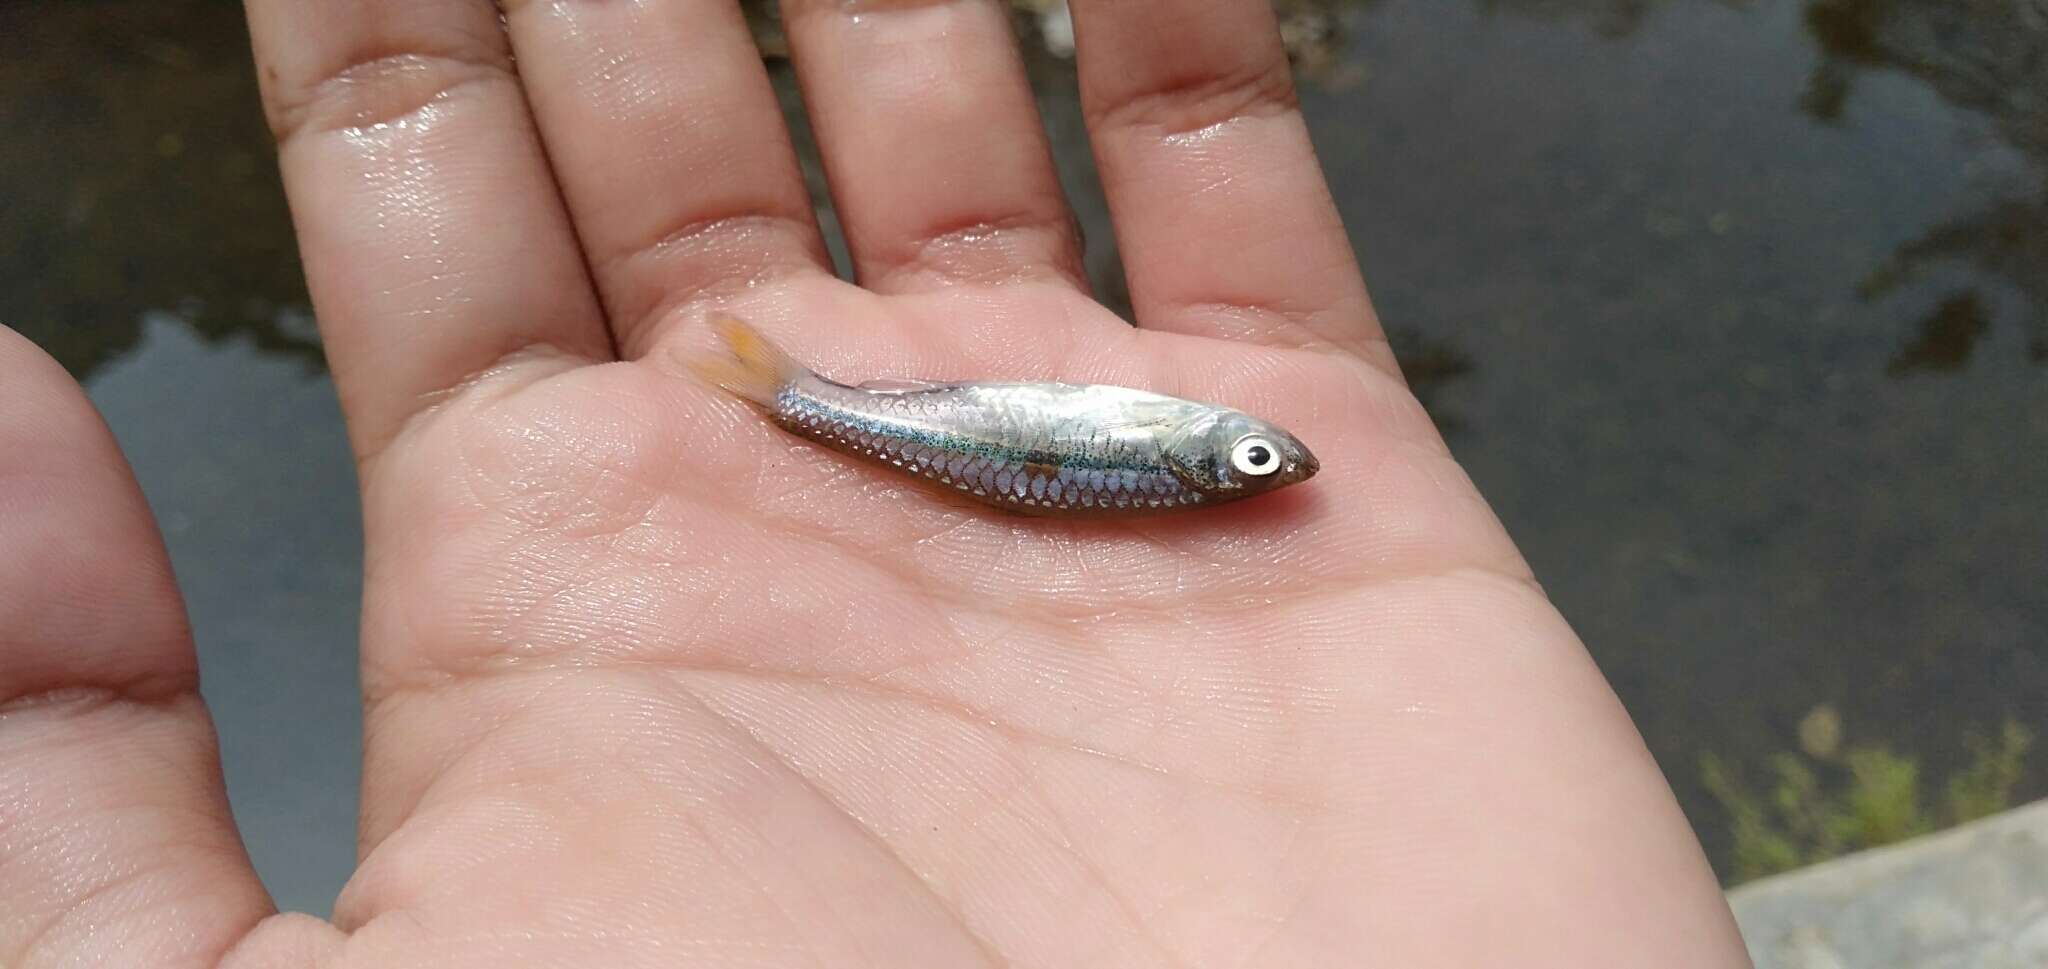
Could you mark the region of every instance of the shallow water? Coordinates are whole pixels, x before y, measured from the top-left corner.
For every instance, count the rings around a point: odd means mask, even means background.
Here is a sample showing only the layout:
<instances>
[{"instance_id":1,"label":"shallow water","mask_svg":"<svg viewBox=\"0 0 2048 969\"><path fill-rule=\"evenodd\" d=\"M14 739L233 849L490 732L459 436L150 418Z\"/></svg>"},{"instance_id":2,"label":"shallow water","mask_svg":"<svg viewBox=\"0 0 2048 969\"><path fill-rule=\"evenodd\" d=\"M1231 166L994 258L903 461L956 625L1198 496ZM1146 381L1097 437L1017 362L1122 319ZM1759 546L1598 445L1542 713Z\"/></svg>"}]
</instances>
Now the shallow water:
<instances>
[{"instance_id":1,"label":"shallow water","mask_svg":"<svg viewBox=\"0 0 2048 969\"><path fill-rule=\"evenodd\" d=\"M1335 12L1333 48L1306 83L1302 99L1383 316L1433 413L1623 697L1724 872L1726 818L1700 785L1697 759L1710 750L1753 764L1794 745L1794 724L1817 704L1841 710L1850 742L1893 744L1936 779L1961 759L1964 735L2012 717L2048 733L2048 11L2042 1L1384 0L1296 7ZM0 0L0 314L61 357L107 412L161 518L192 605L208 693L225 740L229 789L259 869L285 906L324 912L351 862L358 726L353 675L360 530L338 412L326 382L254 93L237 5L203 0ZM1091 267L1113 296L1115 258L1063 60L1034 56L1046 111L1091 243ZM2048 794L2039 754L2022 795Z\"/></svg>"}]
</instances>

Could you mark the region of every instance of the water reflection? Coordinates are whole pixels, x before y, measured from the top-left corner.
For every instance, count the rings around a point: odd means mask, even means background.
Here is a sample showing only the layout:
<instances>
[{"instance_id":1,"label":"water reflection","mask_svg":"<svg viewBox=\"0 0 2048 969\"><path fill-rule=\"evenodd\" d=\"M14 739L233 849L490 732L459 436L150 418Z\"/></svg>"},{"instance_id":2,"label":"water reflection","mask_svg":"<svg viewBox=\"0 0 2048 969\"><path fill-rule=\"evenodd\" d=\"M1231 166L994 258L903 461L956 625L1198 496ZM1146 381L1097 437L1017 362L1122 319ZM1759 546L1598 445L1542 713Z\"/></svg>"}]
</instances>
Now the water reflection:
<instances>
[{"instance_id":1,"label":"water reflection","mask_svg":"<svg viewBox=\"0 0 2048 969\"><path fill-rule=\"evenodd\" d=\"M1486 14L1507 13L1545 20L1578 22L1586 24L1603 37L1620 38L1635 34L1658 9L1665 6L1669 0L1473 0L1478 8ZM1749 0L1716 0L1725 6L1742 8L1750 5Z\"/></svg>"},{"instance_id":2,"label":"water reflection","mask_svg":"<svg viewBox=\"0 0 2048 969\"><path fill-rule=\"evenodd\" d=\"M0 318L52 352L77 375L86 376L139 344L146 311L170 308L209 343L242 336L260 349L320 365L320 348L304 313L305 298L292 234L256 95L238 4L228 3L49 2L0 4L0 130L9 133L0 143Z\"/></svg>"},{"instance_id":3,"label":"water reflection","mask_svg":"<svg viewBox=\"0 0 2048 969\"><path fill-rule=\"evenodd\" d=\"M1896 70L1923 82L1945 101L1988 119L2001 140L2030 162L2035 182L1973 212L1944 222L1898 250L1861 288L1866 299L1885 296L1945 265L1970 265L2020 294L2029 306L2033 330L2027 354L2037 363L2048 361L2048 0L1814 0L1805 7L1804 23L1823 53L1800 103L1815 119L1840 121L1850 102L1859 72ZM1901 350L1887 371L1895 376L1918 370L1953 370L1962 366L1989 325L1993 301L1975 291L1951 295L1919 323L1917 339Z\"/></svg>"},{"instance_id":4,"label":"water reflection","mask_svg":"<svg viewBox=\"0 0 2048 969\"><path fill-rule=\"evenodd\" d=\"M1979 297L1974 292L1964 292L1947 298L1919 324L1919 336L1899 351L1887 365L1886 371L1889 376L1901 376L1917 371L1952 371L1960 369L1967 361L1977 341L1989 326L1988 312Z\"/></svg>"},{"instance_id":5,"label":"water reflection","mask_svg":"<svg viewBox=\"0 0 2048 969\"><path fill-rule=\"evenodd\" d=\"M1620 37L1634 33L1664 0L1476 0L1478 7L1487 14L1506 13L1552 20L1572 20L1586 23L1603 36Z\"/></svg>"},{"instance_id":6,"label":"water reflection","mask_svg":"<svg viewBox=\"0 0 2048 969\"><path fill-rule=\"evenodd\" d=\"M1429 334L1413 327L1393 325L1387 332L1389 343L1400 363L1403 374L1415 396L1444 434L1453 438L1467 427L1466 418L1447 401L1446 391L1451 384L1470 375L1476 368L1475 358L1453 339L1446 336Z\"/></svg>"},{"instance_id":7,"label":"water reflection","mask_svg":"<svg viewBox=\"0 0 2048 969\"><path fill-rule=\"evenodd\" d=\"M1883 296L1946 265L1969 264L2021 294L2028 305L2033 333L2028 343L2028 357L2035 363L2048 362L2048 198L2011 197L1994 203L1977 212L1945 222L1913 242L1899 249L1888 263L1871 275L1860 290L1867 299ZM1920 324L1921 342L1943 326L1942 315L1948 311L1946 302ZM1975 292L1965 294L1980 315L1986 315L1983 298ZM1989 326L1979 326L1969 332L1968 342L1973 343ZM1970 349L1966 344L1960 352L1966 358Z\"/></svg>"}]
</instances>

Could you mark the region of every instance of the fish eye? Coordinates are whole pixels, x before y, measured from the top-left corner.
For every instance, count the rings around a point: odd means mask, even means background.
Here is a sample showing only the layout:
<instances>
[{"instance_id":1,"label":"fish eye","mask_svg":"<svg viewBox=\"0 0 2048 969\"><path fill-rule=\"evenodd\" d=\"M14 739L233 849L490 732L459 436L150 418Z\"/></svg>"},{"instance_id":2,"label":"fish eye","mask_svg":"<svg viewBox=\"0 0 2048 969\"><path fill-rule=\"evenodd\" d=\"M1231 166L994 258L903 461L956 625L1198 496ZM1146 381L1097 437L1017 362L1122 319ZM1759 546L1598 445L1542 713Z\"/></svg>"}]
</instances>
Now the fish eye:
<instances>
[{"instance_id":1,"label":"fish eye","mask_svg":"<svg viewBox=\"0 0 2048 969\"><path fill-rule=\"evenodd\" d=\"M1263 437L1252 435L1239 440L1233 447L1230 458L1232 467L1242 474L1257 476L1269 475L1279 470L1282 464L1279 448Z\"/></svg>"}]
</instances>

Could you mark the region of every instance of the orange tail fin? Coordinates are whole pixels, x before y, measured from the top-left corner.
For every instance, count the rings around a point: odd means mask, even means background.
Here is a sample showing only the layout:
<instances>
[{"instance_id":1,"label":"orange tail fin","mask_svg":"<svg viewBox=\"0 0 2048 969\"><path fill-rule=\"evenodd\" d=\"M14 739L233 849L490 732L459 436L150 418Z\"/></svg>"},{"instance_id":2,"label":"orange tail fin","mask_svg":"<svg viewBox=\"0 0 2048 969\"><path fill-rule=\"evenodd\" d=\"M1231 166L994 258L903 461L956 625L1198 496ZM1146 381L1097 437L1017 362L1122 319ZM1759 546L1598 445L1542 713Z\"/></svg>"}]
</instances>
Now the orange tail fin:
<instances>
[{"instance_id":1,"label":"orange tail fin","mask_svg":"<svg viewBox=\"0 0 2048 969\"><path fill-rule=\"evenodd\" d=\"M808 373L808 369L795 361L748 323L730 314L720 312L711 314L710 320L728 353L723 357L711 355L690 358L685 362L699 377L742 399L762 407L772 407L776 397L785 386Z\"/></svg>"}]
</instances>

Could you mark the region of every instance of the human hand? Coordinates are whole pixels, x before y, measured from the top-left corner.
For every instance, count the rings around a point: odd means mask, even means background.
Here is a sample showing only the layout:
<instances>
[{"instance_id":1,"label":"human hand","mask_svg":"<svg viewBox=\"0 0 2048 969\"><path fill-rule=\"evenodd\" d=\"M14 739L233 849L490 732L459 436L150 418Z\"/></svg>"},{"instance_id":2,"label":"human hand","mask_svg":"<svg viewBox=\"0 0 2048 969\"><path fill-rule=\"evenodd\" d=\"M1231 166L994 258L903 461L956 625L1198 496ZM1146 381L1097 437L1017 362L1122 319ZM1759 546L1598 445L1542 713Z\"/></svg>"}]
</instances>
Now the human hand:
<instances>
[{"instance_id":1,"label":"human hand","mask_svg":"<svg viewBox=\"0 0 2048 969\"><path fill-rule=\"evenodd\" d=\"M9 335L0 341L0 680L0 841L0 965L203 966L1739 966L1741 946L1696 844L1626 716L1397 375L1292 99L1269 8L1251 0L1076 0L1085 106L1135 298L1135 330L1092 301L1001 4L968 1L790 3L787 26L862 285L834 280L765 75L735 6L711 0L505 2L506 27L482 0L250 0L257 56L324 336L359 460L367 535L362 862L327 922L271 914L228 821L181 612L154 531L113 446L62 373ZM735 311L832 377L1062 379L1133 386L1240 407L1294 430L1323 461L1312 483L1226 509L1126 523L1015 519L940 503L912 484L799 443L675 365L709 308Z\"/></svg>"}]
</instances>

